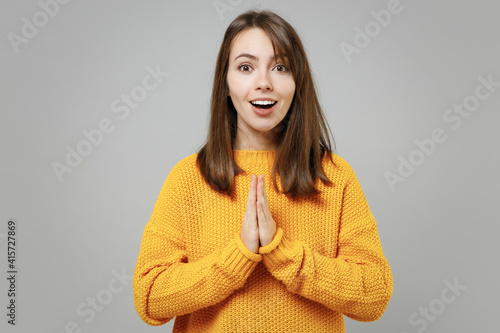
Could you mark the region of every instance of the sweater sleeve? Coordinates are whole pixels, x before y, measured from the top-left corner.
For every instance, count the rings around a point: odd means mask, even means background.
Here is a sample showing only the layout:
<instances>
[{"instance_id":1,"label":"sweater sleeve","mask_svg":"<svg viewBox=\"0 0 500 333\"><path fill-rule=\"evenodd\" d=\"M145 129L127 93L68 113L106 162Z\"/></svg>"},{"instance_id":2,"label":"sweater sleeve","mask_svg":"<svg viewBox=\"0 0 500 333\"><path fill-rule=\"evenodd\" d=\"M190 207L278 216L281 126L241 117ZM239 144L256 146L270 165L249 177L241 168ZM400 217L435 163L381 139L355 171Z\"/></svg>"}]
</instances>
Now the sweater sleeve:
<instances>
[{"instance_id":1,"label":"sweater sleeve","mask_svg":"<svg viewBox=\"0 0 500 333\"><path fill-rule=\"evenodd\" d=\"M179 189L178 175L180 168L176 164L167 178L156 201L150 221L146 224L143 234L138 258L133 277L134 304L137 312L143 321L150 325L162 325L168 322L176 316L187 314L222 301L243 285L257 264L262 260L262 256L248 250L242 242L239 234L235 234L224 247L196 261L189 261L183 235L184 231L182 225L186 222L182 210L185 207Z\"/></svg>"},{"instance_id":2,"label":"sweater sleeve","mask_svg":"<svg viewBox=\"0 0 500 333\"><path fill-rule=\"evenodd\" d=\"M377 229L376 222L370 210L360 185L351 167L347 166L348 176L343 192L341 217L337 253L337 258L327 257L313 250L306 244L300 241L291 241L284 237L282 228L278 228L275 237L271 243L259 249L259 253L263 255L263 262L274 277L282 281L289 291L320 303L357 321L374 321L380 318L384 312L392 295L393 289L393 279L389 264L383 253Z\"/></svg>"}]
</instances>

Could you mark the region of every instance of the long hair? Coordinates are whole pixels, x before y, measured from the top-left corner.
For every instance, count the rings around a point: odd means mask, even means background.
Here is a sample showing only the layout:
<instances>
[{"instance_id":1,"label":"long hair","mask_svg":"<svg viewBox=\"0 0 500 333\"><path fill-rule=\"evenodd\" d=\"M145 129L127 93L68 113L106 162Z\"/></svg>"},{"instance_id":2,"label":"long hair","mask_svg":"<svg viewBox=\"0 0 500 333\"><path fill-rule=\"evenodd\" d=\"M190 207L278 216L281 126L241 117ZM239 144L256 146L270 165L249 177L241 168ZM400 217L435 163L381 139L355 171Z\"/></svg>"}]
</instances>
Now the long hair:
<instances>
[{"instance_id":1,"label":"long hair","mask_svg":"<svg viewBox=\"0 0 500 333\"><path fill-rule=\"evenodd\" d=\"M332 184L325 174L322 165L322 159L325 153L334 164L330 140L328 133L329 127L325 119L317 97L309 64L301 40L292 26L274 12L249 10L235 18L227 28L217 58L211 99L210 120L207 140L198 152L197 163L204 178L213 189L232 196L235 185L234 176L243 171L234 161L233 151L237 130L237 114L228 92L227 76L230 51L234 39L240 32L252 28L260 28L271 38L274 54L283 54L289 59L290 67L296 87L293 99L287 114L277 127L276 138L277 153L272 171L274 188L279 191L276 182L276 174L279 172L283 193L292 197L313 195L319 193L314 184L317 175L325 184Z\"/></svg>"}]
</instances>

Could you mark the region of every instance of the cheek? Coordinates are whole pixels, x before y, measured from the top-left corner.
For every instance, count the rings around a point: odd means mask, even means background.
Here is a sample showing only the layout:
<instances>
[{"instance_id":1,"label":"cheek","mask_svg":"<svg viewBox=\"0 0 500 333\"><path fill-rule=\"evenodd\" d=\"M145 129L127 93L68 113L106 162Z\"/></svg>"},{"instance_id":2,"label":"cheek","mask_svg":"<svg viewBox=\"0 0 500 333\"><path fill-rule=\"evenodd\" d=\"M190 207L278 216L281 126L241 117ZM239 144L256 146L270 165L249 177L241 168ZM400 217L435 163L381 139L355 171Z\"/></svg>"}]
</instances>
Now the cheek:
<instances>
[{"instance_id":1,"label":"cheek","mask_svg":"<svg viewBox=\"0 0 500 333\"><path fill-rule=\"evenodd\" d=\"M284 85L283 93L290 102L293 98L295 91L295 84L293 80L293 78L291 81L287 82L285 86Z\"/></svg>"},{"instance_id":2,"label":"cheek","mask_svg":"<svg viewBox=\"0 0 500 333\"><path fill-rule=\"evenodd\" d=\"M279 90L280 94L284 97L294 93L295 89L295 83L292 76L280 76L275 82L275 86L276 90Z\"/></svg>"},{"instance_id":3,"label":"cheek","mask_svg":"<svg viewBox=\"0 0 500 333\"><path fill-rule=\"evenodd\" d=\"M245 89L244 82L242 82L236 78L232 76L228 75L227 80L228 87L230 92L231 96L238 98L242 98L244 94Z\"/></svg>"},{"instance_id":4,"label":"cheek","mask_svg":"<svg viewBox=\"0 0 500 333\"><path fill-rule=\"evenodd\" d=\"M234 87L233 80L230 74L228 74L226 78L226 82L228 87L229 93L232 94L233 89L234 91L233 85Z\"/></svg>"}]
</instances>

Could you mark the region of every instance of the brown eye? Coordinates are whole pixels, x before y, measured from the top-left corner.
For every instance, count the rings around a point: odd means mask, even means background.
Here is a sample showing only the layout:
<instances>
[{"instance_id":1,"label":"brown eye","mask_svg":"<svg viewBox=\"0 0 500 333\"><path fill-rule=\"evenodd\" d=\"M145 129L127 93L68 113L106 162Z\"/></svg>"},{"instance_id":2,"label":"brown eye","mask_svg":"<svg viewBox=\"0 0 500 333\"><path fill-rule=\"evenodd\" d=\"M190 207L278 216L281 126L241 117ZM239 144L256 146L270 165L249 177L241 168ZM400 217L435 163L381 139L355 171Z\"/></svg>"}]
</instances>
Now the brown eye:
<instances>
[{"instance_id":1,"label":"brown eye","mask_svg":"<svg viewBox=\"0 0 500 333\"><path fill-rule=\"evenodd\" d=\"M287 67L282 64L277 65L275 68L278 70L276 71L283 72L287 71Z\"/></svg>"},{"instance_id":2,"label":"brown eye","mask_svg":"<svg viewBox=\"0 0 500 333\"><path fill-rule=\"evenodd\" d=\"M243 64L245 65L240 65L238 68L242 71L249 71L250 67L251 66L247 65Z\"/></svg>"}]
</instances>

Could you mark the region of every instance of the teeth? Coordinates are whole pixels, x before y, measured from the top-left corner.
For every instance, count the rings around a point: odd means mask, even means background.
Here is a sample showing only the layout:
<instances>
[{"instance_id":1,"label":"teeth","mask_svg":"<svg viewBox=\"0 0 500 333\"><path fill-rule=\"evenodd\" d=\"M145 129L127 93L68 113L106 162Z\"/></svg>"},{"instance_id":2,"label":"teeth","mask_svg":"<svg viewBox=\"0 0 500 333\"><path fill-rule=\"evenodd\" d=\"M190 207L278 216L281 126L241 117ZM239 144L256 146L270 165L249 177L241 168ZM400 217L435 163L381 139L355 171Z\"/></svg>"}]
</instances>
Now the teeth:
<instances>
[{"instance_id":1,"label":"teeth","mask_svg":"<svg viewBox=\"0 0 500 333\"><path fill-rule=\"evenodd\" d=\"M258 105L270 105L276 103L275 101L254 101L250 103L253 103L251 104Z\"/></svg>"}]
</instances>

